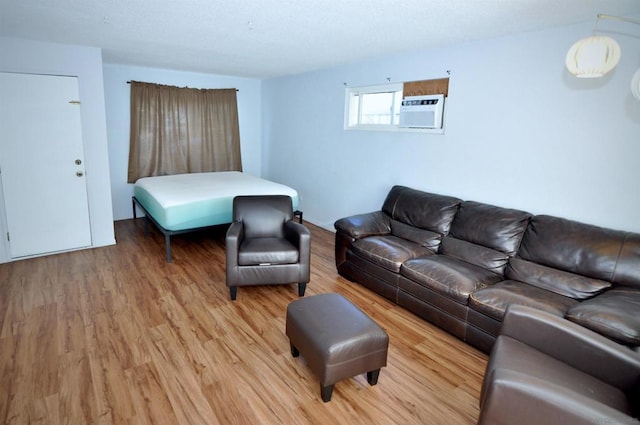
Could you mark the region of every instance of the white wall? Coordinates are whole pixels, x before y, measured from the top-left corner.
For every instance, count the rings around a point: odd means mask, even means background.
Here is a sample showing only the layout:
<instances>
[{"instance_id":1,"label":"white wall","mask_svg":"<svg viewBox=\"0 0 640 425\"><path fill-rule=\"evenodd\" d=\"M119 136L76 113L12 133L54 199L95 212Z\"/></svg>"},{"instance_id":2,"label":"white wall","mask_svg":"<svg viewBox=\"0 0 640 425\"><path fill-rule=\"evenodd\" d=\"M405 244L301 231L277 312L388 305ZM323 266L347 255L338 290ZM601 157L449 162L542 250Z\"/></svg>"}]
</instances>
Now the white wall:
<instances>
[{"instance_id":1,"label":"white wall","mask_svg":"<svg viewBox=\"0 0 640 425\"><path fill-rule=\"evenodd\" d=\"M379 209L391 185L401 184L425 190L527 211L556 215L604 226L640 232L640 102L630 94L630 79L640 64L640 52L637 38L615 35L623 50L622 60L613 72L602 79L580 80L568 74L564 67L565 54L573 42L592 33L592 23L403 54L300 75L263 81L263 134L264 176L297 188L306 219L331 230L336 218ZM374 132L343 130L344 84L359 86L396 82L445 77L451 70L445 135Z\"/></svg>"},{"instance_id":2,"label":"white wall","mask_svg":"<svg viewBox=\"0 0 640 425\"><path fill-rule=\"evenodd\" d=\"M92 247L115 244L111 204L111 198L107 149L107 140L101 50L94 48L64 45L0 37L0 71L74 76L78 78L80 97L82 104L82 130L88 198L91 224ZM8 260L6 245L0 243L0 262ZM4 207L0 204L0 211L4 211Z\"/></svg>"},{"instance_id":3,"label":"white wall","mask_svg":"<svg viewBox=\"0 0 640 425\"><path fill-rule=\"evenodd\" d=\"M132 218L131 198L133 194L133 185L127 183L128 154L129 150L130 99L130 87L127 81L133 80L184 87L203 88L239 88L237 95L243 171L260 177L262 173L261 120L261 80L255 79L149 68L109 64L104 64L104 77L109 147L109 158L111 166L111 187L113 199L113 214L116 220Z\"/></svg>"}]
</instances>

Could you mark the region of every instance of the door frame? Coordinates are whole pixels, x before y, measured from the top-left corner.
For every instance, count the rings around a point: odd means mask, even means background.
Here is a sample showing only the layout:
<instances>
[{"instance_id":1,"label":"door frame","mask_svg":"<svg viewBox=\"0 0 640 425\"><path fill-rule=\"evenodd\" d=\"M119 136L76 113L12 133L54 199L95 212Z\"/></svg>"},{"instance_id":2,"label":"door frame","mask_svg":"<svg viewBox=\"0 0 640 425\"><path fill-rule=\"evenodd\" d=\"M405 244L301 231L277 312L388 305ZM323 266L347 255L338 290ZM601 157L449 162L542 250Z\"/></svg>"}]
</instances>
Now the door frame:
<instances>
[{"instance_id":1,"label":"door frame","mask_svg":"<svg viewBox=\"0 0 640 425\"><path fill-rule=\"evenodd\" d=\"M85 134L83 114L80 110L80 148L83 153L83 172L85 176L85 183L84 188L86 196L86 203L88 223L89 241L89 245L39 253L36 253L14 257L11 251L11 243L8 239L9 231L9 226L6 207L6 202L4 198L4 190L3 171L0 167L0 227L2 242L0 245L0 264L4 263L45 256L61 253L82 250L94 247L92 218L89 184L86 178L86 168L87 170L86 157L84 154L85 147ZM37 76L45 76L56 77L73 78L77 81L78 99L82 98L80 77L77 75L62 73L55 73L27 72L4 70L0 68L0 74L13 74Z\"/></svg>"},{"instance_id":2,"label":"door frame","mask_svg":"<svg viewBox=\"0 0 640 425\"><path fill-rule=\"evenodd\" d=\"M2 243L0 246L0 263L11 261L9 253L10 246L7 238L8 232L8 224L6 220L6 214L2 213L4 214L0 214L0 228ZM5 206L4 195L4 191L1 184L3 184L1 170L0 171L0 211L6 211Z\"/></svg>"}]
</instances>

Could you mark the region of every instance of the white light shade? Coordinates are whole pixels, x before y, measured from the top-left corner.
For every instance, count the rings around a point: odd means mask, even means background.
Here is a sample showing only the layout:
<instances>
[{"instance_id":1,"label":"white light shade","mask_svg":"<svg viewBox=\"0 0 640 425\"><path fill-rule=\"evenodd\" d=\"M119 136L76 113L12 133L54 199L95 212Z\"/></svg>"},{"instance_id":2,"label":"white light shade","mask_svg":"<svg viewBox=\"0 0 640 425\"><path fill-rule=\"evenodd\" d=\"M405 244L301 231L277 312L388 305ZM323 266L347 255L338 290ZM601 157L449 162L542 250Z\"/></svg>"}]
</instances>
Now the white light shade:
<instances>
[{"instance_id":1,"label":"white light shade","mask_svg":"<svg viewBox=\"0 0 640 425\"><path fill-rule=\"evenodd\" d=\"M580 78L592 78L601 77L615 67L619 61L621 56L621 52L620 47L614 39L604 36L592 36L580 40L573 45L569 50L566 57L566 67L572 74Z\"/></svg>"},{"instance_id":2,"label":"white light shade","mask_svg":"<svg viewBox=\"0 0 640 425\"><path fill-rule=\"evenodd\" d=\"M633 95L636 99L640 101L640 69L638 69L632 78L631 83L631 91Z\"/></svg>"}]
</instances>

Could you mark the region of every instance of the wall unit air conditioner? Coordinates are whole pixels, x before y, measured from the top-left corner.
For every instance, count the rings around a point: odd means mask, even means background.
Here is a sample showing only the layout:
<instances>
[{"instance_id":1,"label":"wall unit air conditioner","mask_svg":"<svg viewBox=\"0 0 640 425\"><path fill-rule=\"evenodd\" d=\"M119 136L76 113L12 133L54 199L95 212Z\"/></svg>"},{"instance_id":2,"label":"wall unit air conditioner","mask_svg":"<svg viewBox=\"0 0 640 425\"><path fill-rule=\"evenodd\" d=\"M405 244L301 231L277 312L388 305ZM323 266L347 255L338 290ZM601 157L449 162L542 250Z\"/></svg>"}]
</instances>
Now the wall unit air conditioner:
<instances>
[{"instance_id":1,"label":"wall unit air conditioner","mask_svg":"<svg viewBox=\"0 0 640 425\"><path fill-rule=\"evenodd\" d=\"M438 129L442 128L442 123L445 97L441 94L437 95L407 96L402 101L400 112L399 126L409 128L421 128Z\"/></svg>"}]
</instances>

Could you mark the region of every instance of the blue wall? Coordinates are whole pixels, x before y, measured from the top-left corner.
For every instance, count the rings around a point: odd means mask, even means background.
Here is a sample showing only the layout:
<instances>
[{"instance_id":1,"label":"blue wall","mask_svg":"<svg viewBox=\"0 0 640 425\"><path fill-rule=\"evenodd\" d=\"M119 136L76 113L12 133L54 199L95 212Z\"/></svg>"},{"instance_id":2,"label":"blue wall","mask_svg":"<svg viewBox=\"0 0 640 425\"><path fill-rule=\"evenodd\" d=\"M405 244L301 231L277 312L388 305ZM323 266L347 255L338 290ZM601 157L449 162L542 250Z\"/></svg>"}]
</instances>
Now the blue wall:
<instances>
[{"instance_id":1,"label":"blue wall","mask_svg":"<svg viewBox=\"0 0 640 425\"><path fill-rule=\"evenodd\" d=\"M379 209L390 186L397 184L528 211L556 215L604 226L640 232L640 102L630 94L630 79L640 64L638 41L634 37L616 36L624 54L617 68L602 79L586 80L574 78L564 68L565 53L575 41L592 33L591 23L391 56L312 73L263 81L262 97L263 129L263 176L291 185L300 192L305 219L332 230L334 220L347 215ZM451 72L444 135L343 130L345 85L362 86L398 82L445 77Z\"/></svg>"}]
</instances>

